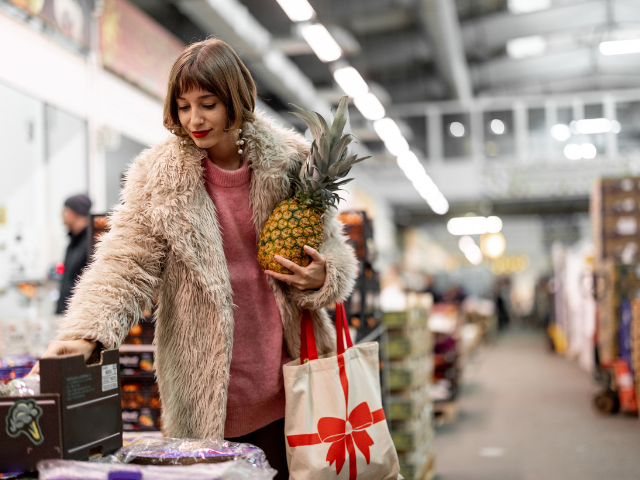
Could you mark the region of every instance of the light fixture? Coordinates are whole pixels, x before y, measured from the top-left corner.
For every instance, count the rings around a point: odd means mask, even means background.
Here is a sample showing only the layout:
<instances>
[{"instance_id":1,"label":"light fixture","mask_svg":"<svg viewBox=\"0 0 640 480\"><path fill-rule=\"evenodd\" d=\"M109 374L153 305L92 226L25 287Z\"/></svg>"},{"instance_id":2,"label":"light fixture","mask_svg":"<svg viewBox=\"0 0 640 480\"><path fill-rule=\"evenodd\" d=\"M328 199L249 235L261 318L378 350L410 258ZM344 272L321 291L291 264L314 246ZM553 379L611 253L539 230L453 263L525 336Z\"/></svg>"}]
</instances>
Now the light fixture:
<instances>
[{"instance_id":1,"label":"light fixture","mask_svg":"<svg viewBox=\"0 0 640 480\"><path fill-rule=\"evenodd\" d=\"M449 203L428 174L426 172L422 164L414 153L410 151L406 151L397 157L397 163L406 176L412 183L414 187L435 213L443 215L447 213L449 209Z\"/></svg>"},{"instance_id":2,"label":"light fixture","mask_svg":"<svg viewBox=\"0 0 640 480\"><path fill-rule=\"evenodd\" d=\"M465 133L465 128L463 124L459 122L452 122L449 127L450 134L455 137L463 137Z\"/></svg>"},{"instance_id":3,"label":"light fixture","mask_svg":"<svg viewBox=\"0 0 640 480\"><path fill-rule=\"evenodd\" d=\"M640 53L640 39L628 39L630 40L607 41L600 43L599 48L600 52L604 55L620 55L627 54Z\"/></svg>"},{"instance_id":4,"label":"light fixture","mask_svg":"<svg viewBox=\"0 0 640 480\"><path fill-rule=\"evenodd\" d=\"M309 24L311 25L306 25L301 28L301 34L321 61L326 62L334 61L341 57L342 51L325 26L321 24Z\"/></svg>"},{"instance_id":5,"label":"light fixture","mask_svg":"<svg viewBox=\"0 0 640 480\"><path fill-rule=\"evenodd\" d=\"M401 131L396 123L393 119L386 117L373 122L374 130L382 140L393 138L402 135Z\"/></svg>"},{"instance_id":6,"label":"light fixture","mask_svg":"<svg viewBox=\"0 0 640 480\"><path fill-rule=\"evenodd\" d=\"M588 143L579 144L570 144L565 146L564 150L564 154L567 159L572 160L587 159L591 159L595 158L597 154L597 150L594 144Z\"/></svg>"},{"instance_id":7,"label":"light fixture","mask_svg":"<svg viewBox=\"0 0 640 480\"><path fill-rule=\"evenodd\" d=\"M333 73L334 78L338 84L346 94L352 97L356 97L367 94L370 91L368 86L358 71L354 67L348 66L346 67L336 69Z\"/></svg>"},{"instance_id":8,"label":"light fixture","mask_svg":"<svg viewBox=\"0 0 640 480\"><path fill-rule=\"evenodd\" d=\"M611 132L616 133L620 133L620 126L619 122L610 120L606 118L597 118L593 119L584 119L571 122L571 131L577 134L592 134L607 133Z\"/></svg>"},{"instance_id":9,"label":"light fixture","mask_svg":"<svg viewBox=\"0 0 640 480\"><path fill-rule=\"evenodd\" d=\"M561 124L557 124L552 126L550 131L553 138L559 141L564 141L568 140L571 136L571 130L568 125Z\"/></svg>"},{"instance_id":10,"label":"light fixture","mask_svg":"<svg viewBox=\"0 0 640 480\"><path fill-rule=\"evenodd\" d=\"M308 21L315 16L315 12L307 0L277 0L281 7L285 12L292 22Z\"/></svg>"},{"instance_id":11,"label":"light fixture","mask_svg":"<svg viewBox=\"0 0 640 480\"><path fill-rule=\"evenodd\" d=\"M501 135L505 133L506 129L504 122L498 119L493 119L490 124L491 131L495 134L497 135Z\"/></svg>"},{"instance_id":12,"label":"light fixture","mask_svg":"<svg viewBox=\"0 0 640 480\"><path fill-rule=\"evenodd\" d=\"M537 11L544 10L550 8L551 4L551 0L508 0L507 5L509 11L514 14L518 14L529 13Z\"/></svg>"},{"instance_id":13,"label":"light fixture","mask_svg":"<svg viewBox=\"0 0 640 480\"><path fill-rule=\"evenodd\" d=\"M523 37L507 40L506 49L508 56L514 59L519 59L536 56L539 56L545 53L547 47L547 43L544 37L540 35L535 35L531 36Z\"/></svg>"},{"instance_id":14,"label":"light fixture","mask_svg":"<svg viewBox=\"0 0 640 480\"><path fill-rule=\"evenodd\" d=\"M592 159L596 157L597 153L597 149L596 149L595 145L594 145L590 143L584 143L580 145L580 154L582 158L587 159Z\"/></svg>"},{"instance_id":15,"label":"light fixture","mask_svg":"<svg viewBox=\"0 0 640 480\"><path fill-rule=\"evenodd\" d=\"M393 138L384 141L385 145L387 149L392 155L397 156L409 151L409 146L407 140L402 136L397 137Z\"/></svg>"},{"instance_id":16,"label":"light fixture","mask_svg":"<svg viewBox=\"0 0 640 480\"><path fill-rule=\"evenodd\" d=\"M484 255L492 259L496 259L500 257L504 254L506 247L506 242L505 238L502 233L487 233L482 235L480 239L480 247Z\"/></svg>"},{"instance_id":17,"label":"light fixture","mask_svg":"<svg viewBox=\"0 0 640 480\"><path fill-rule=\"evenodd\" d=\"M567 159L572 160L578 160L582 158L580 147L580 145L576 144L569 144L564 147L564 154Z\"/></svg>"},{"instance_id":18,"label":"light fixture","mask_svg":"<svg viewBox=\"0 0 640 480\"><path fill-rule=\"evenodd\" d=\"M384 118L386 111L378 99L373 93L370 92L366 94L354 98L355 105L366 119L370 120L378 120Z\"/></svg>"},{"instance_id":19,"label":"light fixture","mask_svg":"<svg viewBox=\"0 0 640 480\"><path fill-rule=\"evenodd\" d=\"M480 248L476 244L472 238L468 236L463 236L459 241L458 245L460 249L463 253L469 262L475 265L479 265L483 260L483 254Z\"/></svg>"},{"instance_id":20,"label":"light fixture","mask_svg":"<svg viewBox=\"0 0 640 480\"><path fill-rule=\"evenodd\" d=\"M450 219L447 224L447 228L450 233L454 235L469 235L491 233L496 233L502 230L502 220L496 216L485 217L481 216L471 216L469 217L458 217Z\"/></svg>"}]
</instances>

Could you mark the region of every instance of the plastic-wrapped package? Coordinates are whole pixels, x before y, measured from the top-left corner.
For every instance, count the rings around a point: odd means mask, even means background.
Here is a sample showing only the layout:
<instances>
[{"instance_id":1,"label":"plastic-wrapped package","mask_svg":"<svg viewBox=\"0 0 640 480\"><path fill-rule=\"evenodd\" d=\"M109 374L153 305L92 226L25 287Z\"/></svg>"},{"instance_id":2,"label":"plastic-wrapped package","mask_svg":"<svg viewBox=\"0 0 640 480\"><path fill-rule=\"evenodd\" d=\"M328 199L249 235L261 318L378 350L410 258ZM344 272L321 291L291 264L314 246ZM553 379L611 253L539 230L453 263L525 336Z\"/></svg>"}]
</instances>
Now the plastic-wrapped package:
<instances>
[{"instance_id":1,"label":"plastic-wrapped package","mask_svg":"<svg viewBox=\"0 0 640 480\"><path fill-rule=\"evenodd\" d=\"M253 467L241 460L236 460L222 463L181 466L161 466L98 463L63 460L46 460L38 463L39 480L109 480L113 479L124 480L265 480L272 480L277 472L270 468L261 469Z\"/></svg>"},{"instance_id":2,"label":"plastic-wrapped package","mask_svg":"<svg viewBox=\"0 0 640 480\"><path fill-rule=\"evenodd\" d=\"M224 462L236 459L242 459L248 464L259 469L270 468L263 451L255 445L215 440L197 440L149 437L142 436L112 455L113 461L124 463L132 463L146 465L186 465Z\"/></svg>"},{"instance_id":3,"label":"plastic-wrapped package","mask_svg":"<svg viewBox=\"0 0 640 480\"><path fill-rule=\"evenodd\" d=\"M33 396L40 395L40 375L34 374L27 377L12 380L5 385L0 382L0 396Z\"/></svg>"}]
</instances>

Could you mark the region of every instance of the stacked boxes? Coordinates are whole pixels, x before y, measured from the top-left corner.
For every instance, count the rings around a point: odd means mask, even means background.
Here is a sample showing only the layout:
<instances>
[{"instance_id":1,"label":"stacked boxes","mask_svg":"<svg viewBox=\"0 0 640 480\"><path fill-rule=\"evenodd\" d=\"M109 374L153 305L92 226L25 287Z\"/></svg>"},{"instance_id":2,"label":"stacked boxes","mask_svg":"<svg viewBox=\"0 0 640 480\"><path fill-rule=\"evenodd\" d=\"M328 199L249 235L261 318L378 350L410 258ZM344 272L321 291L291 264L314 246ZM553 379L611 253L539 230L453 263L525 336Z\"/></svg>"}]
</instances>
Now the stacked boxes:
<instances>
[{"instance_id":1,"label":"stacked boxes","mask_svg":"<svg viewBox=\"0 0 640 480\"><path fill-rule=\"evenodd\" d=\"M600 273L603 279L598 304L598 324L597 343L600 362L606 364L612 362L615 358L621 357L630 363L631 321L630 311L631 307L630 302L640 294L640 264L625 265L615 264L614 259L609 258L602 262Z\"/></svg>"},{"instance_id":2,"label":"stacked boxes","mask_svg":"<svg viewBox=\"0 0 640 480\"><path fill-rule=\"evenodd\" d=\"M385 312L382 317L383 324L388 328L388 384L391 392L387 404L387 417L390 423L391 434L399 456L402 475L407 479L429 479L433 474L434 457L433 448L433 407L429 394L433 369L432 341L427 323L433 297L429 294L415 294L408 294L408 307L406 311L394 312Z\"/></svg>"},{"instance_id":3,"label":"stacked boxes","mask_svg":"<svg viewBox=\"0 0 640 480\"><path fill-rule=\"evenodd\" d=\"M632 349L631 354L632 358L631 367L634 374L636 398L640 399L640 299L635 299L631 301L632 309L631 338Z\"/></svg>"},{"instance_id":4,"label":"stacked boxes","mask_svg":"<svg viewBox=\"0 0 640 480\"><path fill-rule=\"evenodd\" d=\"M348 237L348 242L354 249L358 259L359 267L359 275L354 290L349 298L345 303L345 308L351 329L356 332L354 340L358 341L374 332L380 325L381 314L380 309L380 287L379 274L374 270L372 265L375 254L373 243L373 229L371 221L363 211L342 212L337 219L344 224L344 232Z\"/></svg>"},{"instance_id":5,"label":"stacked boxes","mask_svg":"<svg viewBox=\"0 0 640 480\"><path fill-rule=\"evenodd\" d=\"M597 259L613 258L616 263L630 264L638 262L640 255L638 236L640 232L640 176L615 179L602 179L597 182L592 193L590 206L594 241Z\"/></svg>"}]
</instances>

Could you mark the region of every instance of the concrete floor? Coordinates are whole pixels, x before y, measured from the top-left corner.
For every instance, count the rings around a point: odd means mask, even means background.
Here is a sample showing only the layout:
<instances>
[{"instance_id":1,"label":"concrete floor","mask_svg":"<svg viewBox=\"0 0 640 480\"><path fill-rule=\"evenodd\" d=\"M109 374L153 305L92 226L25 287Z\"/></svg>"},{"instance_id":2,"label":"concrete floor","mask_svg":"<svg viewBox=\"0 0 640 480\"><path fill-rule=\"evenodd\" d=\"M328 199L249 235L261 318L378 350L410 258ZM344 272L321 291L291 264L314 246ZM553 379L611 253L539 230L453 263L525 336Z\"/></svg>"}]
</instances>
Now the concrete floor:
<instances>
[{"instance_id":1,"label":"concrete floor","mask_svg":"<svg viewBox=\"0 0 640 480\"><path fill-rule=\"evenodd\" d=\"M592 408L592 398L599 389L590 376L571 361L548 352L542 333L537 331L512 331L501 336L494 345L483 348L469 360L465 373L465 385L459 397L459 414L457 422L438 428L435 443L437 480L640 480L640 419L620 415L605 417L600 415Z\"/></svg>"}]
</instances>

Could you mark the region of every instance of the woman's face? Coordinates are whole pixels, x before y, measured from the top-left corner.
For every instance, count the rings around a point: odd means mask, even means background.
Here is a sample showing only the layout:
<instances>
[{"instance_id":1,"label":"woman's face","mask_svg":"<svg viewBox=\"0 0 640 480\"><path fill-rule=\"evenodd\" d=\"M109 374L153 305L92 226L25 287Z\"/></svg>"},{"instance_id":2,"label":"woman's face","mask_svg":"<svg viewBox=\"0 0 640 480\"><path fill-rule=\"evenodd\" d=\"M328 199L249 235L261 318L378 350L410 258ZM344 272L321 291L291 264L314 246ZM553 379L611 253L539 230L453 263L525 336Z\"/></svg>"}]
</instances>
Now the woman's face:
<instances>
[{"instance_id":1,"label":"woman's face","mask_svg":"<svg viewBox=\"0 0 640 480\"><path fill-rule=\"evenodd\" d=\"M183 92L177 99L179 120L183 128L194 141L197 146L204 149L209 149L218 146L222 143L227 143L230 139L230 132L225 131L228 124L227 109L218 97L210 92L199 89L193 89L187 92Z\"/></svg>"}]
</instances>

